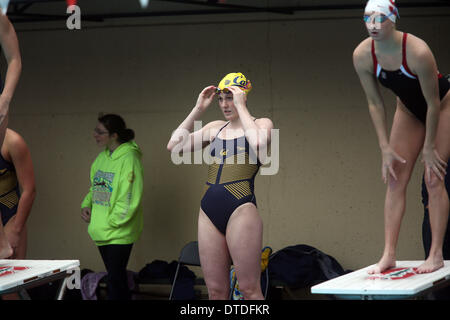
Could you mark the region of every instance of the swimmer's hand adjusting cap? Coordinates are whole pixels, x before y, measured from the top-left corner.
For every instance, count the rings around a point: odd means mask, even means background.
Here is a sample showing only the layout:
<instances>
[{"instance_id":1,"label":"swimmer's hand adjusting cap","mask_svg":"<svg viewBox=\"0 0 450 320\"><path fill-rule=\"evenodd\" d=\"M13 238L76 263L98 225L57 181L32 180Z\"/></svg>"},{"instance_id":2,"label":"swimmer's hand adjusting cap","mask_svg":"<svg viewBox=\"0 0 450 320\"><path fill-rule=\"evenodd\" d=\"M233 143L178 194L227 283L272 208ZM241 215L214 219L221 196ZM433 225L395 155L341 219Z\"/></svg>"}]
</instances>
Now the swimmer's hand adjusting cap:
<instances>
[{"instance_id":1,"label":"swimmer's hand adjusting cap","mask_svg":"<svg viewBox=\"0 0 450 320\"><path fill-rule=\"evenodd\" d=\"M246 79L246 77L241 73L229 73L222 79L217 87L216 92L216 93L225 92L225 93L230 91L226 88L232 86L237 86L241 89L247 94L251 91L252 87L250 80Z\"/></svg>"}]
</instances>

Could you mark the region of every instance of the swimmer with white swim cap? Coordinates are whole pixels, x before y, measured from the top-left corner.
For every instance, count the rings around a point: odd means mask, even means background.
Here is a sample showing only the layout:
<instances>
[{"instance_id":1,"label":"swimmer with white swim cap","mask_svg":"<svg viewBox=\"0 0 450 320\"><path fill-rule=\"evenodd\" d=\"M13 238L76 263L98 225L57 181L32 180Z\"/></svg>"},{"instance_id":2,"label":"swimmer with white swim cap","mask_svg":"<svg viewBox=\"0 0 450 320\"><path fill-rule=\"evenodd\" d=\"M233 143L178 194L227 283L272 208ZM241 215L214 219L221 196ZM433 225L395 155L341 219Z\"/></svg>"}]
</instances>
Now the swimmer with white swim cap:
<instances>
[{"instance_id":1,"label":"swimmer with white swim cap","mask_svg":"<svg viewBox=\"0 0 450 320\"><path fill-rule=\"evenodd\" d=\"M442 245L449 212L449 202L443 179L446 173L447 161L450 155L450 86L448 81L439 73L435 59L426 42L413 35L396 29L396 19L400 16L394 0L369 0L365 8L364 19L369 37L360 43L354 51L353 56L354 65L367 98L370 114L375 128L382 157L382 179L387 185L384 210L385 224L385 245L383 254L377 265L369 273L379 273L396 266L396 248L402 219L406 203L406 189L417 158L420 153L425 167L425 179L428 192L430 196L429 208L432 233L432 243L429 255L426 260L418 269L418 273L428 273L443 267ZM397 96L397 106L389 137L383 99L379 89L379 83L388 88Z\"/></svg>"}]
</instances>

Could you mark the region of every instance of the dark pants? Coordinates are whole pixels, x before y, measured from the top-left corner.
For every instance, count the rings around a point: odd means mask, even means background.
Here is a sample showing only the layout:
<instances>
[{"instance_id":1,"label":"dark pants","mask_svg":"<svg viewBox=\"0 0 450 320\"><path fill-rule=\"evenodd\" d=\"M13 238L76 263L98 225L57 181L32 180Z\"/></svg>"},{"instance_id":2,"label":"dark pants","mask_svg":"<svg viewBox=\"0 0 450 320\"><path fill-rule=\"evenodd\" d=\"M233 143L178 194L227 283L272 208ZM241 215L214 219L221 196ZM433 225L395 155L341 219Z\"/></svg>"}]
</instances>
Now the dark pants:
<instances>
[{"instance_id":1,"label":"dark pants","mask_svg":"<svg viewBox=\"0 0 450 320\"><path fill-rule=\"evenodd\" d=\"M424 217L422 225L422 237L425 254L425 260L428 256L430 251L431 243L431 231L428 208L426 208L424 213ZM430 295L429 299L438 300L450 300L450 286L446 286L446 287L436 290L432 293ZM450 227L447 225L447 230L444 238L443 249L443 256L444 260L450 260Z\"/></svg>"},{"instance_id":2,"label":"dark pants","mask_svg":"<svg viewBox=\"0 0 450 320\"><path fill-rule=\"evenodd\" d=\"M425 209L423 222L422 225L422 236L423 244L425 252L425 258L427 258L429 254L431 246L431 230L429 217L429 213L428 209ZM443 248L443 256L444 260L450 260L450 231L448 226L444 237Z\"/></svg>"},{"instance_id":3,"label":"dark pants","mask_svg":"<svg viewBox=\"0 0 450 320\"><path fill-rule=\"evenodd\" d=\"M428 205L428 193L425 182L424 177L422 180L422 202L424 206L424 216L422 226L422 234L423 244L425 252L425 257L426 259L429 255L432 240ZM446 232L444 237L443 248L443 256L444 260L450 260L450 219L449 219ZM448 286L438 291L433 294L435 299L450 300L450 286ZM445 183L446 189L450 199L450 174L445 175ZM448 168L450 168L450 160L449 158L447 165ZM450 82L450 77L447 76L449 80Z\"/></svg>"},{"instance_id":4,"label":"dark pants","mask_svg":"<svg viewBox=\"0 0 450 320\"><path fill-rule=\"evenodd\" d=\"M107 280L108 300L131 300L131 293L128 286L127 271L127 266L133 244L129 244L127 245L107 245L98 247L107 271Z\"/></svg>"}]
</instances>

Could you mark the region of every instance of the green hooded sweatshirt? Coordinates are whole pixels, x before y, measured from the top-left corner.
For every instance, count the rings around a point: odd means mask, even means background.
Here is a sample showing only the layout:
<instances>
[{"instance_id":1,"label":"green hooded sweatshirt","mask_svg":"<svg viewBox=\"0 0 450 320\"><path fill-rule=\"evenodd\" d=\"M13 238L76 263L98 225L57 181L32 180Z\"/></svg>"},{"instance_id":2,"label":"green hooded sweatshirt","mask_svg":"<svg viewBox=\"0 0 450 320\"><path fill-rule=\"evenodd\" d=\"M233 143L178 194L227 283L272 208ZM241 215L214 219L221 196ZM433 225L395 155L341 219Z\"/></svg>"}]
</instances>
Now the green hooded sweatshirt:
<instances>
[{"instance_id":1,"label":"green hooded sweatshirt","mask_svg":"<svg viewBox=\"0 0 450 320\"><path fill-rule=\"evenodd\" d=\"M91 207L91 219L88 228L88 232L94 242L99 246L113 244L131 244L138 240L143 228L142 194L143 190L143 170L141 160L142 152L134 141L129 141L118 146L111 155L107 148L99 154L91 167L90 176L91 186L89 192L84 199L81 208Z\"/></svg>"}]
</instances>

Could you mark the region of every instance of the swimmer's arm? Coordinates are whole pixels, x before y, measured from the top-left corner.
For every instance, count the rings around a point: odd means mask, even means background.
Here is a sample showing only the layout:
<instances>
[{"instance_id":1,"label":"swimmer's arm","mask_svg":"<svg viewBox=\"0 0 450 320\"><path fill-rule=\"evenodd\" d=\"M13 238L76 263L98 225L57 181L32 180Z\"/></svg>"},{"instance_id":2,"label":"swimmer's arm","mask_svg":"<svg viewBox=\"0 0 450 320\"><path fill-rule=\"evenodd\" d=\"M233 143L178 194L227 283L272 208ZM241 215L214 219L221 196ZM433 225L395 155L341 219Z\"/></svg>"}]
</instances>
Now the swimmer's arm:
<instances>
[{"instance_id":1,"label":"swimmer's arm","mask_svg":"<svg viewBox=\"0 0 450 320\"><path fill-rule=\"evenodd\" d=\"M248 116L240 117L241 122L244 128L245 135L248 140L250 145L256 150L264 149L270 146L271 140L271 130L273 129L273 125L272 121L268 118L259 118L254 121L249 113ZM257 134L253 134L254 131Z\"/></svg>"},{"instance_id":2,"label":"swimmer's arm","mask_svg":"<svg viewBox=\"0 0 450 320\"><path fill-rule=\"evenodd\" d=\"M21 73L21 60L18 42L16 34L12 25L6 16L0 13L0 42L8 65L3 90L0 96L0 147L3 142L5 136L8 123L8 119L9 105L12 98Z\"/></svg>"},{"instance_id":3,"label":"swimmer's arm","mask_svg":"<svg viewBox=\"0 0 450 320\"><path fill-rule=\"evenodd\" d=\"M8 148L11 160L15 167L19 185L22 190L18 205L17 213L15 218L14 229L16 232L20 232L25 225L29 215L36 195L36 191L33 166L30 151L24 139L18 135L14 135L12 139L8 143Z\"/></svg>"},{"instance_id":4,"label":"swimmer's arm","mask_svg":"<svg viewBox=\"0 0 450 320\"><path fill-rule=\"evenodd\" d=\"M442 181L446 173L446 163L437 152L436 147L436 139L440 110L441 106L439 94L438 78L437 76L438 72L436 63L433 54L424 41L422 45L416 45L412 57L410 60L410 65L418 77L424 97L427 103L426 129L425 138L423 149L423 162L425 163L426 175L426 179L430 182L432 170Z\"/></svg>"},{"instance_id":5,"label":"swimmer's arm","mask_svg":"<svg viewBox=\"0 0 450 320\"><path fill-rule=\"evenodd\" d=\"M8 104L12 98L18 82L21 72L22 67L20 50L18 41L16 33L12 25L6 16L0 13L0 42L2 46L5 57L7 61L8 66L5 80L4 89L1 95L2 98L7 99Z\"/></svg>"},{"instance_id":6,"label":"swimmer's arm","mask_svg":"<svg viewBox=\"0 0 450 320\"><path fill-rule=\"evenodd\" d=\"M424 149L429 148L434 148L440 110L440 102L438 80L437 76L438 72L436 63L433 54L425 44L415 49L412 59L409 59L409 64L418 77L424 97L427 103L426 131L424 145Z\"/></svg>"},{"instance_id":7,"label":"swimmer's arm","mask_svg":"<svg viewBox=\"0 0 450 320\"><path fill-rule=\"evenodd\" d=\"M271 153L271 140L272 136L271 135L273 127L273 124L271 120L267 118L262 118L254 120L254 122L258 128L258 143L256 147L252 147L253 150L257 150L257 156L259 160L262 164L266 164L268 159L268 154ZM249 141L250 147L251 145Z\"/></svg>"},{"instance_id":8,"label":"swimmer's arm","mask_svg":"<svg viewBox=\"0 0 450 320\"><path fill-rule=\"evenodd\" d=\"M195 106L186 118L177 128L172 134L167 146L168 151L175 153L191 152L202 148L209 144L209 138L206 142L204 139L208 133L205 126L200 129L193 132L194 128L194 122L199 120L204 112L210 105L216 93L215 94L216 87L212 86L208 86L200 93ZM202 142L200 143L194 143L196 142Z\"/></svg>"},{"instance_id":9,"label":"swimmer's arm","mask_svg":"<svg viewBox=\"0 0 450 320\"><path fill-rule=\"evenodd\" d=\"M380 148L382 151L389 147L389 141L388 137L386 115L383 100L375 77L373 73L372 60L369 52L360 45L355 50L353 54L353 61L354 67L358 75L367 99L370 115L376 131Z\"/></svg>"},{"instance_id":10,"label":"swimmer's arm","mask_svg":"<svg viewBox=\"0 0 450 320\"><path fill-rule=\"evenodd\" d=\"M271 135L270 134L273 128L273 124L271 120L267 118L263 118L255 120L253 118L247 109L245 93L238 87L229 87L229 89L233 94L233 100L241 122L243 127L244 133L249 143L253 150L266 149L270 144Z\"/></svg>"},{"instance_id":11,"label":"swimmer's arm","mask_svg":"<svg viewBox=\"0 0 450 320\"><path fill-rule=\"evenodd\" d=\"M175 146L181 143L183 139L190 135L193 130L195 121L198 121L203 113L203 111L197 107L194 107L187 117L185 119L177 128L172 134L168 143L167 146L168 151L172 152Z\"/></svg>"},{"instance_id":12,"label":"swimmer's arm","mask_svg":"<svg viewBox=\"0 0 450 320\"><path fill-rule=\"evenodd\" d=\"M239 115L244 131L245 135L249 142L252 147L257 150L269 146L271 141L271 129L273 129L273 124L271 120L267 118L262 118L254 120L250 113L245 105L237 108Z\"/></svg>"},{"instance_id":13,"label":"swimmer's arm","mask_svg":"<svg viewBox=\"0 0 450 320\"><path fill-rule=\"evenodd\" d=\"M199 134L198 132L192 132L194 128L194 123L200 120L202 114L203 114L204 110L203 110L196 105L185 119L177 128L172 134L168 143L167 148L170 152L182 153L189 144L188 141L191 141L194 135L198 138Z\"/></svg>"},{"instance_id":14,"label":"swimmer's arm","mask_svg":"<svg viewBox=\"0 0 450 320\"><path fill-rule=\"evenodd\" d=\"M177 153L179 154L191 152L201 149L205 147L210 143L211 137L211 130L217 129L225 124L225 121L217 120L209 123L197 130L193 132L189 131L181 125L174 131L168 144L167 149L172 153Z\"/></svg>"},{"instance_id":15,"label":"swimmer's arm","mask_svg":"<svg viewBox=\"0 0 450 320\"><path fill-rule=\"evenodd\" d=\"M248 141L251 148L258 151L258 158L261 152L267 150L271 143L271 130L273 129L273 125L272 121L268 118L262 118L254 120L248 111L246 107L241 107L243 108L238 109L239 115L244 131L246 137Z\"/></svg>"}]
</instances>

